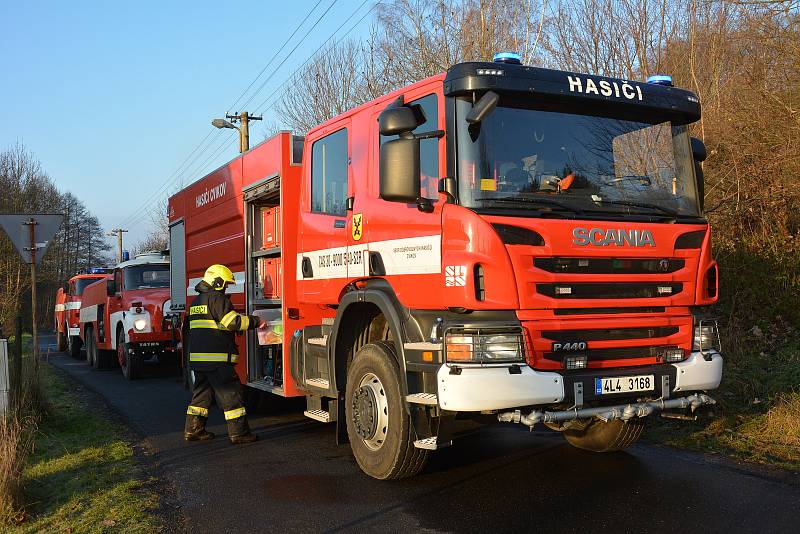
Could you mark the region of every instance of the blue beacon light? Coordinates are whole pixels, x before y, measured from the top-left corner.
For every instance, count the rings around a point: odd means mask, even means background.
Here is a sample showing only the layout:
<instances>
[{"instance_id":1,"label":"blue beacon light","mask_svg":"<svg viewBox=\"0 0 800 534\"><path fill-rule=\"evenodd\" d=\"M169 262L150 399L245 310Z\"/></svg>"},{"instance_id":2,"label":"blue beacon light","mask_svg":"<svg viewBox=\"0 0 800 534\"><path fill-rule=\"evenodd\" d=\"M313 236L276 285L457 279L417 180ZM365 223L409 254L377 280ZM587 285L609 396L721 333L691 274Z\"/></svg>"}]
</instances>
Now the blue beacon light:
<instances>
[{"instance_id":1,"label":"blue beacon light","mask_svg":"<svg viewBox=\"0 0 800 534\"><path fill-rule=\"evenodd\" d=\"M656 75L652 75L647 78L647 83L649 84L666 86L671 87L673 86L673 81L671 75L662 75L658 74Z\"/></svg>"},{"instance_id":2,"label":"blue beacon light","mask_svg":"<svg viewBox=\"0 0 800 534\"><path fill-rule=\"evenodd\" d=\"M493 58L493 62L497 63L521 65L521 57L519 54L512 52L500 52L495 54Z\"/></svg>"}]
</instances>

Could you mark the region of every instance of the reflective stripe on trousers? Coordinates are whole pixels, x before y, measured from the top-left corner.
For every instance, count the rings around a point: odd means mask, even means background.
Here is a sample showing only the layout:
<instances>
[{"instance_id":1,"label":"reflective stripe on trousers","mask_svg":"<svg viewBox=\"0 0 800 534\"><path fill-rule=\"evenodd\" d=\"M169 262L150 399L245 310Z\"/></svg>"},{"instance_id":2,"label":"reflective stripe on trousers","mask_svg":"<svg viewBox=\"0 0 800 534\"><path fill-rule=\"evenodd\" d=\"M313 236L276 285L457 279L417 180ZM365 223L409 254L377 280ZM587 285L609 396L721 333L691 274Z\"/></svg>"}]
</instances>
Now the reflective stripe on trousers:
<instances>
[{"instance_id":1,"label":"reflective stripe on trousers","mask_svg":"<svg viewBox=\"0 0 800 534\"><path fill-rule=\"evenodd\" d=\"M195 406L189 405L187 411L187 415L193 415L203 417L208 417L208 409L206 408Z\"/></svg>"},{"instance_id":2,"label":"reflective stripe on trousers","mask_svg":"<svg viewBox=\"0 0 800 534\"><path fill-rule=\"evenodd\" d=\"M234 410L225 411L224 414L226 420L230 420L238 418L246 415L246 411L244 407L233 409Z\"/></svg>"}]
</instances>

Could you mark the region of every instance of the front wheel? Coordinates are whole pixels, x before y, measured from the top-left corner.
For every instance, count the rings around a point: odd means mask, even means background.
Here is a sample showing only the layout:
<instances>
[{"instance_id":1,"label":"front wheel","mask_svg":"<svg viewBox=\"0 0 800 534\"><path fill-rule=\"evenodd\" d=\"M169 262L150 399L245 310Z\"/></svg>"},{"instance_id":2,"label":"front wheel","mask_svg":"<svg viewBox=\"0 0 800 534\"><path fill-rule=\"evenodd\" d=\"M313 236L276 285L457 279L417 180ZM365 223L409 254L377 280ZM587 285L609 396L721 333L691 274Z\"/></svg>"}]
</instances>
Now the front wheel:
<instances>
[{"instance_id":1,"label":"front wheel","mask_svg":"<svg viewBox=\"0 0 800 534\"><path fill-rule=\"evenodd\" d=\"M67 335L63 332L57 331L56 336L56 350L59 352L64 352L67 348Z\"/></svg>"},{"instance_id":2,"label":"front wheel","mask_svg":"<svg viewBox=\"0 0 800 534\"><path fill-rule=\"evenodd\" d=\"M568 443L575 447L594 452L613 452L623 450L637 441L643 432L645 422L645 418L632 418L627 421L617 420L604 421L597 419L590 421L585 425L566 429L563 434Z\"/></svg>"},{"instance_id":3,"label":"front wheel","mask_svg":"<svg viewBox=\"0 0 800 534\"><path fill-rule=\"evenodd\" d=\"M414 431L409 415L404 406L400 386L400 374L397 366L394 346L387 341L364 345L356 354L348 371L345 401L347 432L354 456L361 469L370 476L377 479L397 479L415 475L424 467L428 456L428 450L414 448Z\"/></svg>"},{"instance_id":4,"label":"front wheel","mask_svg":"<svg viewBox=\"0 0 800 534\"><path fill-rule=\"evenodd\" d=\"M117 358L122 371L123 376L128 380L133 380L140 377L141 371L141 356L132 353L128 349L123 331L119 331L117 339Z\"/></svg>"}]
</instances>

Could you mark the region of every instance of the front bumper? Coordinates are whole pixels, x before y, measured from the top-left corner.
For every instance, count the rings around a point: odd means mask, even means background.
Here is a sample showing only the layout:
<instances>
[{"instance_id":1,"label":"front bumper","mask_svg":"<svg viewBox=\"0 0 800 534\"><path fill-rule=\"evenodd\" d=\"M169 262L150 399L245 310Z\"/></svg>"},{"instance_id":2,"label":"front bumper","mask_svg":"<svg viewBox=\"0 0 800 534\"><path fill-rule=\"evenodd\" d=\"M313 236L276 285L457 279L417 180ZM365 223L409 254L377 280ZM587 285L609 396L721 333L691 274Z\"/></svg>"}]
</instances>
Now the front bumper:
<instances>
[{"instance_id":1,"label":"front bumper","mask_svg":"<svg viewBox=\"0 0 800 534\"><path fill-rule=\"evenodd\" d=\"M699 352L692 352L685 361L673 364L607 369L594 369L568 373L534 370L526 365L485 367L458 366L457 372L453 372L453 366L442 365L437 372L438 400L440 408L451 411L483 411L523 407L574 403L575 384L582 381L584 402L596 400L606 403L617 403L629 398L646 396L658 398L668 391L669 395L693 391L707 391L718 387L722 377L723 358L717 351L707 351L706 358ZM655 391L612 395L595 395L594 379L600 377L629 376L639 374L655 374Z\"/></svg>"}]
</instances>

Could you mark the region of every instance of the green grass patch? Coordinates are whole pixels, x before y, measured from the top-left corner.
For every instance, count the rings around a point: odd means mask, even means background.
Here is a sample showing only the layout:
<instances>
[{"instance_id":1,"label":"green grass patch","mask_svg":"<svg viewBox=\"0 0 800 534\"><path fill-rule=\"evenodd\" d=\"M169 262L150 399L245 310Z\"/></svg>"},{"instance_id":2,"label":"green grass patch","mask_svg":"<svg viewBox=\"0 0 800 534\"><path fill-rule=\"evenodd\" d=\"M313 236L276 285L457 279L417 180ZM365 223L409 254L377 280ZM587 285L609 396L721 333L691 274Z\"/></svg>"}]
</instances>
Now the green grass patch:
<instances>
[{"instance_id":1,"label":"green grass patch","mask_svg":"<svg viewBox=\"0 0 800 534\"><path fill-rule=\"evenodd\" d=\"M153 514L158 507L158 497L135 462L131 445L126 440L123 428L97 412L96 408L91 408L84 397L74 391L73 381L58 376L49 366L43 365L41 371L42 386L48 405L48 414L38 425L34 450L26 465L23 475L27 516L27 521L9 530L16 533L51 532L118 532L143 533L159 531L158 518Z\"/></svg>"},{"instance_id":2,"label":"green grass patch","mask_svg":"<svg viewBox=\"0 0 800 534\"><path fill-rule=\"evenodd\" d=\"M772 323L762 323L746 331L723 331L725 364L721 387L710 393L719 403L710 410L711 417L704 417L693 423L667 421L662 419L648 428L647 439L694 450L723 454L748 461L773 465L792 470L800 470L800 334L786 322L779 318Z\"/></svg>"}]
</instances>

